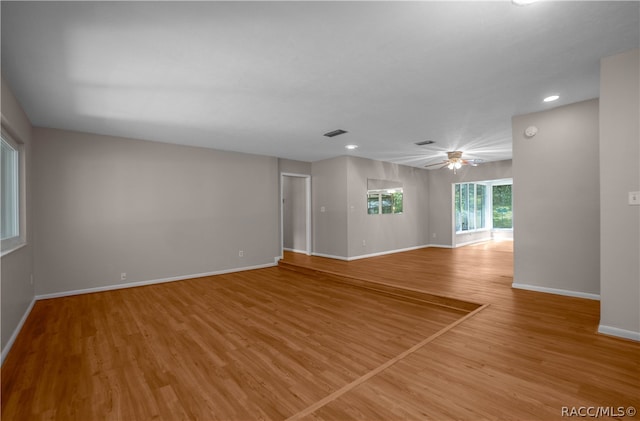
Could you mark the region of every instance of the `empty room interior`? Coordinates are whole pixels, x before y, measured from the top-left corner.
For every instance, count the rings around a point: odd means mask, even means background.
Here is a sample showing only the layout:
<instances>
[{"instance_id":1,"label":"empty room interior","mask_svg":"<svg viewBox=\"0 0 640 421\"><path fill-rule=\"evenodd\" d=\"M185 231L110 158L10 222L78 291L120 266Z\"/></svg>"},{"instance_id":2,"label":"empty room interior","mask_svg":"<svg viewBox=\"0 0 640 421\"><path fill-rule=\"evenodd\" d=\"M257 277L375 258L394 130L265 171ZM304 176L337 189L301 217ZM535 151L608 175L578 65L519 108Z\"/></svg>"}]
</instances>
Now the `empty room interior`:
<instances>
[{"instance_id":1,"label":"empty room interior","mask_svg":"<svg viewBox=\"0 0 640 421\"><path fill-rule=\"evenodd\" d=\"M542 420L578 418L640 419L640 389L640 2L523 0L457 2L175 1L0 1L1 20L1 371L3 420L448 420Z\"/></svg>"}]
</instances>

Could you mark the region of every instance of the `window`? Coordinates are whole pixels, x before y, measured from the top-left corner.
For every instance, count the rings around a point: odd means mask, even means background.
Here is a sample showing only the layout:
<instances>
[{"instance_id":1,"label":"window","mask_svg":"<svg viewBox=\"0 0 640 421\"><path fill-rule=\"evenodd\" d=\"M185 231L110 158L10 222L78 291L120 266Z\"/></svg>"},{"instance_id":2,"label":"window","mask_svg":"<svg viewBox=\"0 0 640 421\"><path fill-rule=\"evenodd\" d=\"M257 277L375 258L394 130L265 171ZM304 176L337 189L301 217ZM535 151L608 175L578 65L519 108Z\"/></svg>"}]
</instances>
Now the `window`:
<instances>
[{"instance_id":1,"label":"window","mask_svg":"<svg viewBox=\"0 0 640 421\"><path fill-rule=\"evenodd\" d=\"M493 228L500 229L513 229L512 196L512 184L507 185L496 185L492 186L492 203L493 211L492 209Z\"/></svg>"},{"instance_id":2,"label":"window","mask_svg":"<svg viewBox=\"0 0 640 421\"><path fill-rule=\"evenodd\" d=\"M483 184L469 183L455 184L455 214L456 232L462 232L478 230L486 228L486 220L487 198L486 196L487 186Z\"/></svg>"},{"instance_id":3,"label":"window","mask_svg":"<svg viewBox=\"0 0 640 421\"><path fill-rule=\"evenodd\" d=\"M2 252L9 251L24 243L24 239L21 228L21 200L23 196L21 192L21 168L22 164L21 149L20 145L15 142L3 133L0 138L1 142L0 161L0 196L1 200L0 219L0 235Z\"/></svg>"},{"instance_id":4,"label":"window","mask_svg":"<svg viewBox=\"0 0 640 421\"><path fill-rule=\"evenodd\" d=\"M403 186L402 182L396 180L374 179L367 179L367 213L371 215L380 214L399 214L403 213Z\"/></svg>"},{"instance_id":5,"label":"window","mask_svg":"<svg viewBox=\"0 0 640 421\"><path fill-rule=\"evenodd\" d=\"M502 179L500 180L491 180L480 182L455 184L454 189L455 223L455 230L458 234L472 231L489 229L508 230L513 229L512 192L512 179Z\"/></svg>"},{"instance_id":6,"label":"window","mask_svg":"<svg viewBox=\"0 0 640 421\"><path fill-rule=\"evenodd\" d=\"M401 188L399 189L377 190L367 190L367 210L368 214L399 214L403 212L403 192Z\"/></svg>"}]
</instances>

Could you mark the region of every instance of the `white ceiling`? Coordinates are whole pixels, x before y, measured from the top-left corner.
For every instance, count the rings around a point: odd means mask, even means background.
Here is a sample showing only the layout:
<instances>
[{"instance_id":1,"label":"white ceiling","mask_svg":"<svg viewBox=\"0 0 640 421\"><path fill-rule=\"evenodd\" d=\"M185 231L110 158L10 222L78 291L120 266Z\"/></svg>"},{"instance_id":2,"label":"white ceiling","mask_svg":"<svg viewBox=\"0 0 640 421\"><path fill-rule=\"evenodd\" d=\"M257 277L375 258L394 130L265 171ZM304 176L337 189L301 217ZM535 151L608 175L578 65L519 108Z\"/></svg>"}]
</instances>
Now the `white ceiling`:
<instances>
[{"instance_id":1,"label":"white ceiling","mask_svg":"<svg viewBox=\"0 0 640 421\"><path fill-rule=\"evenodd\" d=\"M511 158L511 117L599 96L599 58L640 46L640 2L542 2L527 6L514 6L510 1L490 2L15 2L1 1L2 72L34 125L238 151L311 161L347 154L417 166L441 161L449 150L463 150L466 157L491 161ZM321 135L338 127L350 133L331 139ZM560 94L561 100L547 105L541 100L549 94ZM413 142L432 139L435 145L418 147ZM343 148L350 142L360 145L353 153Z\"/></svg>"}]
</instances>

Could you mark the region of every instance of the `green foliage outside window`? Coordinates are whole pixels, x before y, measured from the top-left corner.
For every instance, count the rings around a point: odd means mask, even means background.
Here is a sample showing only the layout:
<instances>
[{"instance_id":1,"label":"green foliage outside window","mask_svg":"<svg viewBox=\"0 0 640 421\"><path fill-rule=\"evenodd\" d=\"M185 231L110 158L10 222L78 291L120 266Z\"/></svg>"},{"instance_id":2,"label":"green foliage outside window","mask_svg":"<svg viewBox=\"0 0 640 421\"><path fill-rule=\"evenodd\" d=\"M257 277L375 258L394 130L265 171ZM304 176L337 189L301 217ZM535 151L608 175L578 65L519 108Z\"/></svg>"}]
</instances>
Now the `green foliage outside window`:
<instances>
[{"instance_id":1,"label":"green foliage outside window","mask_svg":"<svg viewBox=\"0 0 640 421\"><path fill-rule=\"evenodd\" d=\"M403 212L403 191L389 191L383 190L381 191L368 191L367 198L367 214L399 214Z\"/></svg>"},{"instance_id":2,"label":"green foliage outside window","mask_svg":"<svg viewBox=\"0 0 640 421\"><path fill-rule=\"evenodd\" d=\"M497 185L493 187L492 195L493 205L493 227L496 228L508 229L513 228L512 209L512 185Z\"/></svg>"}]
</instances>

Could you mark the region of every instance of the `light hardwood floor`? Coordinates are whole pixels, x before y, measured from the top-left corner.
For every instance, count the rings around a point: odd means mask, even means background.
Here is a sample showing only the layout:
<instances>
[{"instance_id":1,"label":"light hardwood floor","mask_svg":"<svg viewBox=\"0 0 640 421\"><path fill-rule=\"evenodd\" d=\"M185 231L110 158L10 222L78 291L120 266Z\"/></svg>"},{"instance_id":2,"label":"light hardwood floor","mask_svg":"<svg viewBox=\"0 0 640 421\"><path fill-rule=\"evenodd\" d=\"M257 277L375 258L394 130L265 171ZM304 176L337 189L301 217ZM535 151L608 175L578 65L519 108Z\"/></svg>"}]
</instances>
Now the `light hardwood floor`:
<instances>
[{"instance_id":1,"label":"light hardwood floor","mask_svg":"<svg viewBox=\"0 0 640 421\"><path fill-rule=\"evenodd\" d=\"M596 334L599 302L512 289L512 259L511 242L466 247L453 250L432 248L349 262L286 253L283 267L37 302L2 368L2 420L155 420L351 419L382 420L405 419L488 419L533 420L561 419L562 407L640 407L640 344Z\"/></svg>"}]
</instances>

